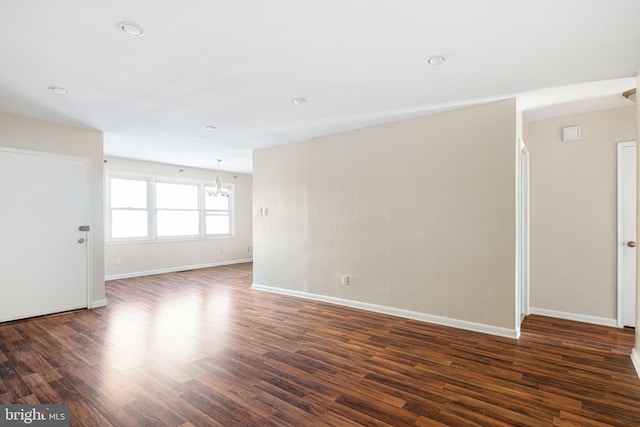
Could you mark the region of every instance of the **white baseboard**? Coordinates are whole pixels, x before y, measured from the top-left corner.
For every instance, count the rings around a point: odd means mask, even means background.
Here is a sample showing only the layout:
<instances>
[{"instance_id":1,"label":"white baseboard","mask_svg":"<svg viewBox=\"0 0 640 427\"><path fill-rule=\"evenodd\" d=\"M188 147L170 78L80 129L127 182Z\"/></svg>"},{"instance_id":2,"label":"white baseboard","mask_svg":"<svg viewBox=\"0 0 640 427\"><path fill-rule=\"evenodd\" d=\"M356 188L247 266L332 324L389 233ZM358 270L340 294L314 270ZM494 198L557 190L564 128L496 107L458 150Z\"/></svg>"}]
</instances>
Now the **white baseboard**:
<instances>
[{"instance_id":1,"label":"white baseboard","mask_svg":"<svg viewBox=\"0 0 640 427\"><path fill-rule=\"evenodd\" d=\"M483 333L510 338L517 338L517 332L516 330L450 318L379 305L363 302L298 291L291 290L268 286L261 285L253 283L252 289L307 299L320 301L374 312L406 318L470 331Z\"/></svg>"},{"instance_id":2,"label":"white baseboard","mask_svg":"<svg viewBox=\"0 0 640 427\"><path fill-rule=\"evenodd\" d=\"M633 348L631 354L631 359L635 368L636 372L640 378L640 355L636 349L637 348Z\"/></svg>"},{"instance_id":3,"label":"white baseboard","mask_svg":"<svg viewBox=\"0 0 640 427\"><path fill-rule=\"evenodd\" d=\"M107 300L105 299L99 299L101 300L96 300L92 301L89 307L87 308L92 309L103 307L107 305Z\"/></svg>"},{"instance_id":4,"label":"white baseboard","mask_svg":"<svg viewBox=\"0 0 640 427\"><path fill-rule=\"evenodd\" d=\"M530 307L529 313L544 316L587 323L605 326L614 327L618 327L617 319L603 318L594 316L572 313Z\"/></svg>"},{"instance_id":5,"label":"white baseboard","mask_svg":"<svg viewBox=\"0 0 640 427\"><path fill-rule=\"evenodd\" d=\"M211 263L185 266L180 266L158 269L143 271L125 273L108 275L105 276L105 281L122 279L152 275L176 272L190 270L213 267L243 263L252 262L252 258L232 260Z\"/></svg>"}]
</instances>

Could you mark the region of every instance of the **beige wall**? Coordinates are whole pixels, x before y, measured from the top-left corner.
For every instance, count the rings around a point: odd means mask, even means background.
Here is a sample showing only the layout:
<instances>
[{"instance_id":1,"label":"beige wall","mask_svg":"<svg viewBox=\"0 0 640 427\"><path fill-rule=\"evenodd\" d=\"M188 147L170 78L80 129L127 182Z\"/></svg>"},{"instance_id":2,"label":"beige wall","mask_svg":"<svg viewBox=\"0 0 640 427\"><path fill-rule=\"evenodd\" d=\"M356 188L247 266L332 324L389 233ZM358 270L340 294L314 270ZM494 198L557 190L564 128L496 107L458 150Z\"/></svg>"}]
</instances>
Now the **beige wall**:
<instances>
[{"instance_id":1,"label":"beige wall","mask_svg":"<svg viewBox=\"0 0 640 427\"><path fill-rule=\"evenodd\" d=\"M616 274L616 210L617 142L636 140L636 114L634 106L561 117L527 123L530 154L531 212L531 307L540 309L612 320L617 318L616 295L617 291ZM562 127L581 125L582 140L570 142L562 142Z\"/></svg>"},{"instance_id":2,"label":"beige wall","mask_svg":"<svg viewBox=\"0 0 640 427\"><path fill-rule=\"evenodd\" d=\"M235 184L235 236L231 238L212 238L193 240L174 240L137 243L122 243L106 242L104 262L107 278L127 277L156 272L175 271L188 267L197 267L245 261L252 259L252 251L248 251L252 244L252 180L250 175L234 173L221 172L224 181ZM171 178L213 181L218 174L216 170L211 170L141 161L108 157L104 169L108 171L144 174ZM115 264L118 257L121 264Z\"/></svg>"},{"instance_id":3,"label":"beige wall","mask_svg":"<svg viewBox=\"0 0 640 427\"><path fill-rule=\"evenodd\" d=\"M254 151L254 207L269 208L268 216L254 216L254 280L255 284L363 302L510 329L515 329L515 202L516 110L514 99L427 116L319 138L294 144ZM350 275L350 284L346 287L339 282L342 274Z\"/></svg>"},{"instance_id":4,"label":"beige wall","mask_svg":"<svg viewBox=\"0 0 640 427\"><path fill-rule=\"evenodd\" d=\"M90 235L91 249L91 270L92 306L103 305L105 297L104 279L103 196L103 173L102 168L103 146L103 134L99 131L68 126L0 113L0 145L10 147L84 157L89 159L91 170L91 212L92 230Z\"/></svg>"}]
</instances>

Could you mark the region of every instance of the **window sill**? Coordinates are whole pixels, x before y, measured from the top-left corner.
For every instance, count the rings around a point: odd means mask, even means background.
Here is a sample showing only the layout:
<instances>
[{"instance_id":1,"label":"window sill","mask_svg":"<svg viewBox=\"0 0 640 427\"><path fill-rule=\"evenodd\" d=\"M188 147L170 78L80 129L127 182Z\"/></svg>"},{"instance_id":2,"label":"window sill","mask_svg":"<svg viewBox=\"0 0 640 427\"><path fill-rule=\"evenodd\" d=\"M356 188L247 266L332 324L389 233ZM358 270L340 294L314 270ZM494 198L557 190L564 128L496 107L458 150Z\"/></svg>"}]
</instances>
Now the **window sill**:
<instances>
[{"instance_id":1,"label":"window sill","mask_svg":"<svg viewBox=\"0 0 640 427\"><path fill-rule=\"evenodd\" d=\"M109 240L105 241L105 246L118 245L146 244L168 243L200 241L234 239L236 235L220 235L222 236L194 237L178 237L172 238L129 240Z\"/></svg>"}]
</instances>

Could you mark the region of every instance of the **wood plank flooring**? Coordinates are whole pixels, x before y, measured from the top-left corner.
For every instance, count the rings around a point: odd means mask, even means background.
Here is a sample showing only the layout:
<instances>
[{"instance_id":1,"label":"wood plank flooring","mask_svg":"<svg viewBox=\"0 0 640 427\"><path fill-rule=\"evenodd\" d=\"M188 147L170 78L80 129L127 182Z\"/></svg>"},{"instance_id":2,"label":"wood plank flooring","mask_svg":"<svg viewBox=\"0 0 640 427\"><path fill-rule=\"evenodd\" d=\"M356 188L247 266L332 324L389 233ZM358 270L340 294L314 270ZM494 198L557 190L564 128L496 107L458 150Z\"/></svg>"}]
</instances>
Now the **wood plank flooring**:
<instances>
[{"instance_id":1,"label":"wood plank flooring","mask_svg":"<svg viewBox=\"0 0 640 427\"><path fill-rule=\"evenodd\" d=\"M107 282L108 307L0 324L0 403L69 403L73 426L444 426L640 426L640 383L628 355L633 344L634 330L603 327L534 316L525 319L521 340L501 338L316 302L251 290L251 263Z\"/></svg>"}]
</instances>

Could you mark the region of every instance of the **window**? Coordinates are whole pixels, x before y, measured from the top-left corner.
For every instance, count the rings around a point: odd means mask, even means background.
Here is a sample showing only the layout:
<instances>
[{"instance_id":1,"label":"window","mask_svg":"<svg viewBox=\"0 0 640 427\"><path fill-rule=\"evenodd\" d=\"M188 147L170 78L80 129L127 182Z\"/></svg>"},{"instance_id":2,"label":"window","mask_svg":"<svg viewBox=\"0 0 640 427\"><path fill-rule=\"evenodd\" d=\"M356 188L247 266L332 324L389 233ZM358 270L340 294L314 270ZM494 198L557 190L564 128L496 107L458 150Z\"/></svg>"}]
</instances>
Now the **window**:
<instances>
[{"instance_id":1,"label":"window","mask_svg":"<svg viewBox=\"0 0 640 427\"><path fill-rule=\"evenodd\" d=\"M207 188L205 192L205 235L220 235L231 234L231 195L222 195L214 196L208 194L212 189Z\"/></svg>"},{"instance_id":2,"label":"window","mask_svg":"<svg viewBox=\"0 0 640 427\"><path fill-rule=\"evenodd\" d=\"M111 237L115 239L122 238L146 238L149 236L148 185L148 180L112 178L110 184L111 230Z\"/></svg>"},{"instance_id":3,"label":"window","mask_svg":"<svg viewBox=\"0 0 640 427\"><path fill-rule=\"evenodd\" d=\"M156 189L157 237L180 236L199 236L199 208L198 204L199 192L199 186L191 184L179 184L164 182L156 182Z\"/></svg>"},{"instance_id":4,"label":"window","mask_svg":"<svg viewBox=\"0 0 640 427\"><path fill-rule=\"evenodd\" d=\"M227 195L211 196L206 190L212 191L204 182L186 181L174 181L153 177L132 177L109 174L107 181L107 240L113 241L126 240L150 240L184 238L227 237L233 235L233 184L226 184Z\"/></svg>"}]
</instances>

